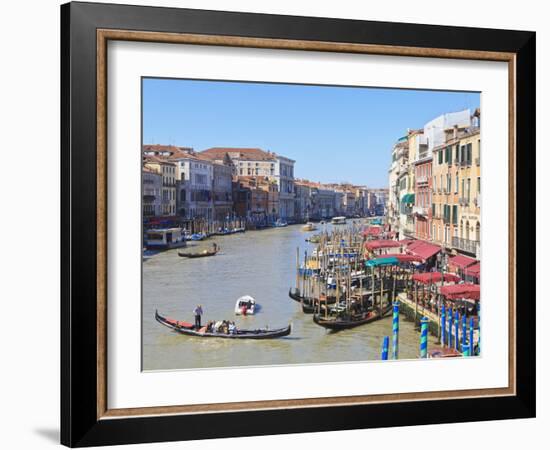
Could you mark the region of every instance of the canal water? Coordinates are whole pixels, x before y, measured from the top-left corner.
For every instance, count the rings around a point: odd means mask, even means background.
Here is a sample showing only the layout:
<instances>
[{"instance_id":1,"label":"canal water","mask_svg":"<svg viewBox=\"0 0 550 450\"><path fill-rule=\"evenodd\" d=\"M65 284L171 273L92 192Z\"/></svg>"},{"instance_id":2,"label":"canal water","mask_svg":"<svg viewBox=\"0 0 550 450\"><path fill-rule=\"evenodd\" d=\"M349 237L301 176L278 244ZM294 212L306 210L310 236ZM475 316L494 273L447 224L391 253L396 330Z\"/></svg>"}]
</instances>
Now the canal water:
<instances>
[{"instance_id":1,"label":"canal water","mask_svg":"<svg viewBox=\"0 0 550 450\"><path fill-rule=\"evenodd\" d=\"M191 259L179 257L176 249L162 252L143 262L143 370L193 369L236 366L279 365L379 360L383 335L391 336L392 326L391 315L379 321L352 329L333 333L313 323L312 315L303 315L300 304L288 298L289 288L295 284L296 247L300 247L301 256L306 248L310 253L313 246L305 242L305 238L315 233L302 232L300 224L282 228L273 228L213 238L200 243L190 243L186 251L194 251L211 246L214 241L222 248L215 257ZM155 309L162 315L190 322L194 321L192 310L200 303L204 312L202 321L232 319L239 328L280 328L292 322L292 333L287 337L270 340L238 340L201 338L179 335L154 320ZM414 330L414 325L400 315L399 359L418 358L419 333ZM241 317L234 314L235 300L244 295L253 295L259 307L254 316Z\"/></svg>"}]
</instances>

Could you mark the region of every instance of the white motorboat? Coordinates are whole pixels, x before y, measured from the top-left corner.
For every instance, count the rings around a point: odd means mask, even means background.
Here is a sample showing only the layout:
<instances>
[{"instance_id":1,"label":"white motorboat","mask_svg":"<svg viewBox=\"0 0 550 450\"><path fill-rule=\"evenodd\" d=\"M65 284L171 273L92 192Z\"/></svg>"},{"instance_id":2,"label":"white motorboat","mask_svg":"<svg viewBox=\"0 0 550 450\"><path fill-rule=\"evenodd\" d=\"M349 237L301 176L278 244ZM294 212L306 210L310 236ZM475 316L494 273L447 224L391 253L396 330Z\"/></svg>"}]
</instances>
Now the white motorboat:
<instances>
[{"instance_id":1,"label":"white motorboat","mask_svg":"<svg viewBox=\"0 0 550 450\"><path fill-rule=\"evenodd\" d=\"M235 308L235 315L252 315L255 313L256 305L255 299L248 295L246 295L239 298L236 303Z\"/></svg>"}]
</instances>

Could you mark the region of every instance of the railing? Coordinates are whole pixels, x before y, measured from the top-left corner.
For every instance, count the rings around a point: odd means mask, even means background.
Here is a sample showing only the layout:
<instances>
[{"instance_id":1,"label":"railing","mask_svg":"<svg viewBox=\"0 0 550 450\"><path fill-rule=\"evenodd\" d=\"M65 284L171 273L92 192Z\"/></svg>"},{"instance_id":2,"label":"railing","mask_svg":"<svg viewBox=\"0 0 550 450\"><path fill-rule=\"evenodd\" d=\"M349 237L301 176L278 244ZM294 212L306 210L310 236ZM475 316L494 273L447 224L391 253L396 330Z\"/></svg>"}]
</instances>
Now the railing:
<instances>
[{"instance_id":1,"label":"railing","mask_svg":"<svg viewBox=\"0 0 550 450\"><path fill-rule=\"evenodd\" d=\"M479 195L476 195L474 199L474 203L476 207L481 207L481 194L477 194Z\"/></svg>"},{"instance_id":2,"label":"railing","mask_svg":"<svg viewBox=\"0 0 550 450\"><path fill-rule=\"evenodd\" d=\"M421 206L414 206L413 209L413 213L425 216L429 215L428 214L428 208Z\"/></svg>"},{"instance_id":3,"label":"railing","mask_svg":"<svg viewBox=\"0 0 550 450\"><path fill-rule=\"evenodd\" d=\"M469 199L465 197L460 197L459 200L459 204L462 206L468 206L469 203Z\"/></svg>"},{"instance_id":4,"label":"railing","mask_svg":"<svg viewBox=\"0 0 550 450\"><path fill-rule=\"evenodd\" d=\"M457 249L465 251L477 255L479 245L479 241L477 241L456 237L452 237L452 246Z\"/></svg>"},{"instance_id":5,"label":"railing","mask_svg":"<svg viewBox=\"0 0 550 450\"><path fill-rule=\"evenodd\" d=\"M417 182L417 183L421 184L429 182L428 181L428 180L427 176L420 176L416 178Z\"/></svg>"}]
</instances>

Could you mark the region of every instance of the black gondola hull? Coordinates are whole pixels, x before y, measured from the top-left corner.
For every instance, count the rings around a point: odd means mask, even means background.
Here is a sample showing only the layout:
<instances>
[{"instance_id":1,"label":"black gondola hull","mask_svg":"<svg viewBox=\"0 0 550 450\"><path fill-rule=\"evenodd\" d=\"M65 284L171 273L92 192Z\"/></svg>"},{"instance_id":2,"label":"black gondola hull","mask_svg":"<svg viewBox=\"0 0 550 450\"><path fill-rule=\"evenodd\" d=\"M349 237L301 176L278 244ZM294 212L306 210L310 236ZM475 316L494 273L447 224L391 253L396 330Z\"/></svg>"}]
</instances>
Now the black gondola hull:
<instances>
[{"instance_id":1,"label":"black gondola hull","mask_svg":"<svg viewBox=\"0 0 550 450\"><path fill-rule=\"evenodd\" d=\"M233 334L205 332L201 332L197 330L191 325L188 326L178 325L176 321L162 317L158 312L155 312L155 318L158 322L167 327L180 334L204 338L242 339L253 339L257 340L266 339L273 339L288 336L291 332L291 324L284 328L269 330L260 329L258 330L238 330Z\"/></svg>"},{"instance_id":2,"label":"black gondola hull","mask_svg":"<svg viewBox=\"0 0 550 450\"><path fill-rule=\"evenodd\" d=\"M367 324L378 320L382 318L392 309L391 304L383 309L382 314L375 312L365 317L358 319L325 319L317 314L313 315L313 320L316 324L328 329L336 331L353 328L359 326Z\"/></svg>"}]
</instances>

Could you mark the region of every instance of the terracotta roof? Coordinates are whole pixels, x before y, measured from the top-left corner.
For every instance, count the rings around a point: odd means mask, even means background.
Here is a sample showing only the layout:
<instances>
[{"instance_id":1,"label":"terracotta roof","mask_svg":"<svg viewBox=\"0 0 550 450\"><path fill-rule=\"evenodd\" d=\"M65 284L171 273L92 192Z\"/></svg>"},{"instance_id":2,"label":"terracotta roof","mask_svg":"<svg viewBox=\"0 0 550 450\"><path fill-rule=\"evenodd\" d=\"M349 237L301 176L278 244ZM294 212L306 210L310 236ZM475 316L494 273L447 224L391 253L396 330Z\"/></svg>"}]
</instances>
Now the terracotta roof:
<instances>
[{"instance_id":1,"label":"terracotta roof","mask_svg":"<svg viewBox=\"0 0 550 450\"><path fill-rule=\"evenodd\" d=\"M141 147L143 152L148 151L163 152L186 151L192 151L194 150L190 147L180 147L172 145L154 144L145 144Z\"/></svg>"},{"instance_id":2,"label":"terracotta roof","mask_svg":"<svg viewBox=\"0 0 550 450\"><path fill-rule=\"evenodd\" d=\"M210 157L223 158L227 154L237 154L236 159L250 160L261 161L272 161L276 160L277 155L271 152L265 151L259 148L242 148L220 147L215 147L204 150L198 154L209 155Z\"/></svg>"},{"instance_id":3,"label":"terracotta roof","mask_svg":"<svg viewBox=\"0 0 550 450\"><path fill-rule=\"evenodd\" d=\"M146 163L153 163L169 165L177 165L174 163L169 161L165 158L151 155L145 155L143 156L145 164Z\"/></svg>"}]
</instances>

